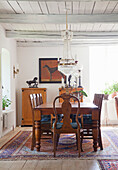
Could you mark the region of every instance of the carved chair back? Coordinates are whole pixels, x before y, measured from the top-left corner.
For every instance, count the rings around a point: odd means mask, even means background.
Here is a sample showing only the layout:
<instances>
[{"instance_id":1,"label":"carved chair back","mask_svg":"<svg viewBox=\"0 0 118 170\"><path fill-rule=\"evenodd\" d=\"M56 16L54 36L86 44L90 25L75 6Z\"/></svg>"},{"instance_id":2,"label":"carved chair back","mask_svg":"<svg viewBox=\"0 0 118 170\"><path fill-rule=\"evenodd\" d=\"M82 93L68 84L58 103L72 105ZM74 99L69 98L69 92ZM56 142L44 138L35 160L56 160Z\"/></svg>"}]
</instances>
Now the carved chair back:
<instances>
[{"instance_id":1,"label":"carved chair back","mask_svg":"<svg viewBox=\"0 0 118 170\"><path fill-rule=\"evenodd\" d=\"M78 130L76 128L76 130L72 128L71 123L70 117L71 111L72 105L71 107L70 99L73 98L77 101L78 109L77 107L76 117L76 121L78 125L79 129L80 127L80 125L78 121L78 116L80 113L80 104L79 99L71 94L65 94L65 93L61 95L56 97L54 100L53 104L54 112L56 119L55 118L54 129L56 131L60 131L60 133L69 132L74 132ZM56 107L56 103L57 99L61 99L59 98L63 99L63 102L61 106L62 110L61 109L61 114L63 114L63 123L62 128L58 129L56 128L58 120L58 115L57 117L58 111L57 111L58 109Z\"/></svg>"}]
</instances>

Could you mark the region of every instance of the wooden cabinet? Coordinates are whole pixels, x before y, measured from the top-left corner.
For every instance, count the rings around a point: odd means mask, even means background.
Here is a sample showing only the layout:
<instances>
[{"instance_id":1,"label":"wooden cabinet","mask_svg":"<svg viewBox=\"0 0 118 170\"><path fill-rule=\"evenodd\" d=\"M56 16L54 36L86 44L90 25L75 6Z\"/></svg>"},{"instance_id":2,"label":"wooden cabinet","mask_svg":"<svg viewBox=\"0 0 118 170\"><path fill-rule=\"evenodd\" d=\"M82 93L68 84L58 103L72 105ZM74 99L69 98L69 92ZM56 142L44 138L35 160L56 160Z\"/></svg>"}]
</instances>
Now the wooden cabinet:
<instances>
[{"instance_id":1,"label":"wooden cabinet","mask_svg":"<svg viewBox=\"0 0 118 170\"><path fill-rule=\"evenodd\" d=\"M32 125L32 112L31 108L30 99L29 95L35 93L40 93L42 94L43 102L44 103L46 103L46 88L22 88L22 125Z\"/></svg>"},{"instance_id":2,"label":"wooden cabinet","mask_svg":"<svg viewBox=\"0 0 118 170\"><path fill-rule=\"evenodd\" d=\"M83 90L83 88L68 88L68 92L71 93L78 91ZM63 94L61 93L66 93L66 89L64 88L59 88L59 95ZM79 96L80 102L83 102L83 96L80 92ZM61 98L59 102L62 102L62 100ZM72 99L71 102L74 102Z\"/></svg>"}]
</instances>

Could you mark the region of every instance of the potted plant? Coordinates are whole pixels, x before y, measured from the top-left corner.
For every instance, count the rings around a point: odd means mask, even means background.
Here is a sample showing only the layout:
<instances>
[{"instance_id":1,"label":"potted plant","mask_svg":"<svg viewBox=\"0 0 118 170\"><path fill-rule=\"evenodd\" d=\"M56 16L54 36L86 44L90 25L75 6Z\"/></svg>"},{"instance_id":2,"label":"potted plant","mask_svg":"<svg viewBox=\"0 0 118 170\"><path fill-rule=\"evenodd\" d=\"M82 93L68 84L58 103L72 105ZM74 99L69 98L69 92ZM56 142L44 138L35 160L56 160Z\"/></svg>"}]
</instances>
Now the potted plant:
<instances>
[{"instance_id":1,"label":"potted plant","mask_svg":"<svg viewBox=\"0 0 118 170\"><path fill-rule=\"evenodd\" d=\"M79 91L83 96L88 97L87 93L85 91L81 90Z\"/></svg>"},{"instance_id":2,"label":"potted plant","mask_svg":"<svg viewBox=\"0 0 118 170\"><path fill-rule=\"evenodd\" d=\"M111 85L112 94L112 98L115 98L113 97L117 96L118 90L118 83L113 83L112 87Z\"/></svg>"},{"instance_id":3,"label":"potted plant","mask_svg":"<svg viewBox=\"0 0 118 170\"><path fill-rule=\"evenodd\" d=\"M2 107L4 111L5 109L5 108L9 106L11 103L11 102L7 97L6 95L2 97Z\"/></svg>"},{"instance_id":4,"label":"potted plant","mask_svg":"<svg viewBox=\"0 0 118 170\"><path fill-rule=\"evenodd\" d=\"M77 90L72 93L77 97L79 97L77 96L81 94L86 97L88 96L86 92L82 90L78 91Z\"/></svg>"},{"instance_id":5,"label":"potted plant","mask_svg":"<svg viewBox=\"0 0 118 170\"><path fill-rule=\"evenodd\" d=\"M107 98L111 93L111 97L114 98L116 95L117 97L118 89L118 83L113 83L113 84L108 86L102 91L104 94L104 99L108 99Z\"/></svg>"},{"instance_id":6,"label":"potted plant","mask_svg":"<svg viewBox=\"0 0 118 170\"><path fill-rule=\"evenodd\" d=\"M104 100L108 100L109 94L111 94L111 91L108 87L102 91L104 94Z\"/></svg>"}]
</instances>

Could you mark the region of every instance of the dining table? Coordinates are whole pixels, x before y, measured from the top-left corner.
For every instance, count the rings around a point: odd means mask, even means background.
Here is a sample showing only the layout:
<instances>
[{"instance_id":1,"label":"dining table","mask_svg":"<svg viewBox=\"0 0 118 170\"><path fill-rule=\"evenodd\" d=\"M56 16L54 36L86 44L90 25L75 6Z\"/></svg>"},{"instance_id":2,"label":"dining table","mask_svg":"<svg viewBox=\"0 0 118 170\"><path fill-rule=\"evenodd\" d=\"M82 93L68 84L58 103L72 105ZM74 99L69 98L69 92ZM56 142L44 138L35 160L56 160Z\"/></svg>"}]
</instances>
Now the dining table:
<instances>
[{"instance_id":1,"label":"dining table","mask_svg":"<svg viewBox=\"0 0 118 170\"><path fill-rule=\"evenodd\" d=\"M98 135L98 126L99 114L99 110L98 106L97 106L91 102L80 102L80 114L91 114L92 116L92 125L93 141L93 148L95 152L97 151ZM34 107L34 111L39 111L37 112L41 114L42 115L50 115L54 113L53 108L53 103L45 103L43 104L42 104L38 106ZM41 136L41 117L40 115L40 120L35 121L35 137L36 139L35 146L38 152L39 151L40 151L41 146L40 142ZM78 107L77 103L71 103L72 109L71 108L72 114L76 114L77 108ZM56 103L57 114L61 114L61 103Z\"/></svg>"}]
</instances>

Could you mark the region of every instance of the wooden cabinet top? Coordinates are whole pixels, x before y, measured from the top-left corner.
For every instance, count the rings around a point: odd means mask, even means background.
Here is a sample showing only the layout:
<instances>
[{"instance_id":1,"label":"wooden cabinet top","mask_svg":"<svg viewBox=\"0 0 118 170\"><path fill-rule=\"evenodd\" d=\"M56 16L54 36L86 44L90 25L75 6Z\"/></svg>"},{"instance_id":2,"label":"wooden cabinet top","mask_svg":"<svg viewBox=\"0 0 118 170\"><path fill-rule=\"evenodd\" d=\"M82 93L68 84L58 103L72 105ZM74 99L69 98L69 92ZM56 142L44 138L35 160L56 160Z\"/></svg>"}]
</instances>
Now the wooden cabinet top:
<instances>
[{"instance_id":1,"label":"wooden cabinet top","mask_svg":"<svg viewBox=\"0 0 118 170\"><path fill-rule=\"evenodd\" d=\"M79 88L79 87L75 88L68 88L69 92L71 89L72 91L75 90L83 90L83 87ZM66 90L66 88L59 88L59 92L61 90Z\"/></svg>"},{"instance_id":2,"label":"wooden cabinet top","mask_svg":"<svg viewBox=\"0 0 118 170\"><path fill-rule=\"evenodd\" d=\"M29 89L33 90L37 90L37 89L41 90L45 90L46 92L47 88L22 88L22 90L31 90Z\"/></svg>"},{"instance_id":3,"label":"wooden cabinet top","mask_svg":"<svg viewBox=\"0 0 118 170\"><path fill-rule=\"evenodd\" d=\"M61 94L66 92L66 90L70 93L72 93L76 91L80 91L84 89L81 87L82 88L77 87L79 88L67 88L69 89L63 88L59 88L59 95L61 95ZM79 94L79 98L80 102L83 102L83 95L81 94ZM59 103L60 101L62 104L63 100L64 99L59 99ZM73 102L72 99L71 101Z\"/></svg>"}]
</instances>

